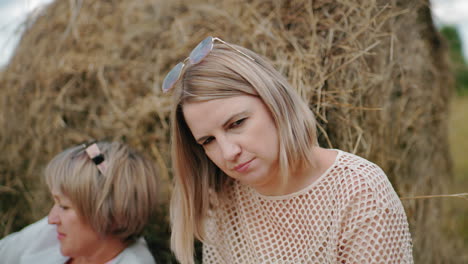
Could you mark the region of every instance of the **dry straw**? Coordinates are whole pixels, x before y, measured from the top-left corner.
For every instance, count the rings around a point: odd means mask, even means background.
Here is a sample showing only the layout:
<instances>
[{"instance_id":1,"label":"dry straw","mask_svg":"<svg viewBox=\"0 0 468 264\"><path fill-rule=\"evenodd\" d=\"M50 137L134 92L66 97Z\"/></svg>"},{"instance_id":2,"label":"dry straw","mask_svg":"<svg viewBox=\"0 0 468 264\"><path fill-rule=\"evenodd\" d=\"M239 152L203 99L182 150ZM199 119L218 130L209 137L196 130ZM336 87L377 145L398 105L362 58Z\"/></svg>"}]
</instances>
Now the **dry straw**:
<instances>
[{"instance_id":1,"label":"dry straw","mask_svg":"<svg viewBox=\"0 0 468 264\"><path fill-rule=\"evenodd\" d=\"M158 90L164 75L174 63L186 57L190 49L206 36L212 35L249 48L269 58L309 102L319 121L320 141L323 146L340 148L363 156L379 164L388 174L399 195L409 198L418 194L446 193L445 187L451 177L451 171L447 139L448 100L452 89L445 58L445 49L433 27L427 1L387 0L313 0L272 1L256 0L243 1L229 0L177 0L99 1L72 0L54 2L38 16L29 18L26 31L11 62L0 75L0 125L2 129L0 133L0 192L2 204L0 208L0 232L6 234L45 215L49 206L47 192L40 180L43 166L55 154L64 148L91 138L105 138L126 141L131 145L150 154L162 168L165 189L169 192L170 171L168 121L170 99ZM461 249L457 247L456 239L445 234L440 220L451 216L445 214L438 199L413 199L403 201L411 224L416 263L453 263L460 261ZM149 232L150 244L161 264L169 261L167 219L163 212Z\"/></svg>"},{"instance_id":2,"label":"dry straw","mask_svg":"<svg viewBox=\"0 0 468 264\"><path fill-rule=\"evenodd\" d=\"M460 198L468 201L468 193L458 193L456 194L450 194L432 195L425 195L410 197L402 197L399 199L404 200L423 199L442 198Z\"/></svg>"}]
</instances>

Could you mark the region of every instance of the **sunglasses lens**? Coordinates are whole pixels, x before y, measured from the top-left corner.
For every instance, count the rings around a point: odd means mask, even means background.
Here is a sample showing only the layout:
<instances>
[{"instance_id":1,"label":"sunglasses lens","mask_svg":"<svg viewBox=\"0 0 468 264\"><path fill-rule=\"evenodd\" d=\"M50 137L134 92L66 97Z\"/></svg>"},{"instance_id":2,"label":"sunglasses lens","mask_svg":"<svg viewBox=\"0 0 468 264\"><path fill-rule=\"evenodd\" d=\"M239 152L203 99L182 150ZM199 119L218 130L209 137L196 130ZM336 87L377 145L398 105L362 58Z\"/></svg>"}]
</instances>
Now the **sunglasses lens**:
<instances>
[{"instance_id":1,"label":"sunglasses lens","mask_svg":"<svg viewBox=\"0 0 468 264\"><path fill-rule=\"evenodd\" d=\"M190 54L189 59L191 64L196 64L198 63L205 58L212 49L213 47L213 39L211 36L206 38L195 47Z\"/></svg>"},{"instance_id":2,"label":"sunglasses lens","mask_svg":"<svg viewBox=\"0 0 468 264\"><path fill-rule=\"evenodd\" d=\"M162 89L164 93L165 93L171 89L179 79L186 61L188 60L191 64L196 64L202 61L209 53L212 50L214 38L210 36L206 38L195 47L190 54L189 57L182 62L176 65L166 76L163 82Z\"/></svg>"},{"instance_id":3,"label":"sunglasses lens","mask_svg":"<svg viewBox=\"0 0 468 264\"><path fill-rule=\"evenodd\" d=\"M163 82L162 88L163 92L166 92L172 88L179 78L183 68L186 65L182 62L180 62L167 74Z\"/></svg>"}]
</instances>

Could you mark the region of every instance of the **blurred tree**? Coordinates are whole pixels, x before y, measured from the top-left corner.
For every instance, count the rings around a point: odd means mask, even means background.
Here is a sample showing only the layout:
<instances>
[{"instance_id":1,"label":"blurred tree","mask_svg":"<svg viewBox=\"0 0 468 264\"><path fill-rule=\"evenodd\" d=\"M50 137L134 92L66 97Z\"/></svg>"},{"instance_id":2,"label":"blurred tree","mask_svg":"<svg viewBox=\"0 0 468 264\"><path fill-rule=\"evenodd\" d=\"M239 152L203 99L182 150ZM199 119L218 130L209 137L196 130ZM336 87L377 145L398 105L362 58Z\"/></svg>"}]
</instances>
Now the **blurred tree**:
<instances>
[{"instance_id":1,"label":"blurred tree","mask_svg":"<svg viewBox=\"0 0 468 264\"><path fill-rule=\"evenodd\" d=\"M462 50L462 42L457 29L453 26L445 26L440 29L441 34L447 41L449 46L450 52L450 57L456 82L456 90L459 95L468 95L468 66L463 55Z\"/></svg>"}]
</instances>

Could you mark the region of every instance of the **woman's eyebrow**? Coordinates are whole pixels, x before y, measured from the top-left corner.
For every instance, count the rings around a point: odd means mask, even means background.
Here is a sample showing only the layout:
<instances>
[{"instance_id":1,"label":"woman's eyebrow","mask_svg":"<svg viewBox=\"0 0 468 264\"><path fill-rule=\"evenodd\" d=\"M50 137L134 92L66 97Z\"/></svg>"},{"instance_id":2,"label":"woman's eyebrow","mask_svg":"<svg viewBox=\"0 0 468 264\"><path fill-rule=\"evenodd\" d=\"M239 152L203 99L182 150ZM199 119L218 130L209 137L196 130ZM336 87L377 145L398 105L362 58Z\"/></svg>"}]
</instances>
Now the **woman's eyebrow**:
<instances>
[{"instance_id":1,"label":"woman's eyebrow","mask_svg":"<svg viewBox=\"0 0 468 264\"><path fill-rule=\"evenodd\" d=\"M247 110L243 111L239 113L233 115L229 118L223 123L223 127L225 127L229 125L233 120L235 120L241 116L244 116L248 114L249 112L250 111Z\"/></svg>"},{"instance_id":2,"label":"woman's eyebrow","mask_svg":"<svg viewBox=\"0 0 468 264\"><path fill-rule=\"evenodd\" d=\"M206 139L210 137L211 136L203 136L197 139L196 138L196 142L199 144L202 144Z\"/></svg>"},{"instance_id":3,"label":"woman's eyebrow","mask_svg":"<svg viewBox=\"0 0 468 264\"><path fill-rule=\"evenodd\" d=\"M222 127L227 127L232 121L237 119L238 118L242 116L246 116L246 115L251 112L249 110L245 110L235 114L230 117L223 123ZM203 136L197 139L197 138L195 139L198 144L202 144L207 138L212 137L208 135L207 136Z\"/></svg>"}]
</instances>

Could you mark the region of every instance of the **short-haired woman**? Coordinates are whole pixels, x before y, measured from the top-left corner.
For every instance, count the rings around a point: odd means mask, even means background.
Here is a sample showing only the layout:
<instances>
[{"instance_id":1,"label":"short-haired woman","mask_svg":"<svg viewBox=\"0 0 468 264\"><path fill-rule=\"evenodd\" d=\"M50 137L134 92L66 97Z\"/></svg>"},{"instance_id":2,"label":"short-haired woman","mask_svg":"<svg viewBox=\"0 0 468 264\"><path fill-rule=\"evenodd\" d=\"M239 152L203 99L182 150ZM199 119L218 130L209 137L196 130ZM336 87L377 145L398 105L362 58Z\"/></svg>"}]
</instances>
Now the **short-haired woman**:
<instances>
[{"instance_id":1,"label":"short-haired woman","mask_svg":"<svg viewBox=\"0 0 468 264\"><path fill-rule=\"evenodd\" d=\"M157 170L153 162L121 143L98 142L69 148L53 158L47 166L45 172L46 181L55 203L47 217L27 227L0 240L0 263L69 263L97 263L115 264L119 263L150 264L155 262L141 234L157 205Z\"/></svg>"},{"instance_id":2,"label":"short-haired woman","mask_svg":"<svg viewBox=\"0 0 468 264\"><path fill-rule=\"evenodd\" d=\"M174 190L171 204L172 248L181 263L194 263L194 237L203 241L203 263L412 263L412 248L407 219L402 204L384 172L376 165L358 156L336 149L326 149L318 146L315 119L307 104L267 60L247 49L225 42L218 38L208 37L193 50L189 57L170 71L163 83L163 90L173 92L172 132L172 156L174 168Z\"/></svg>"}]
</instances>

